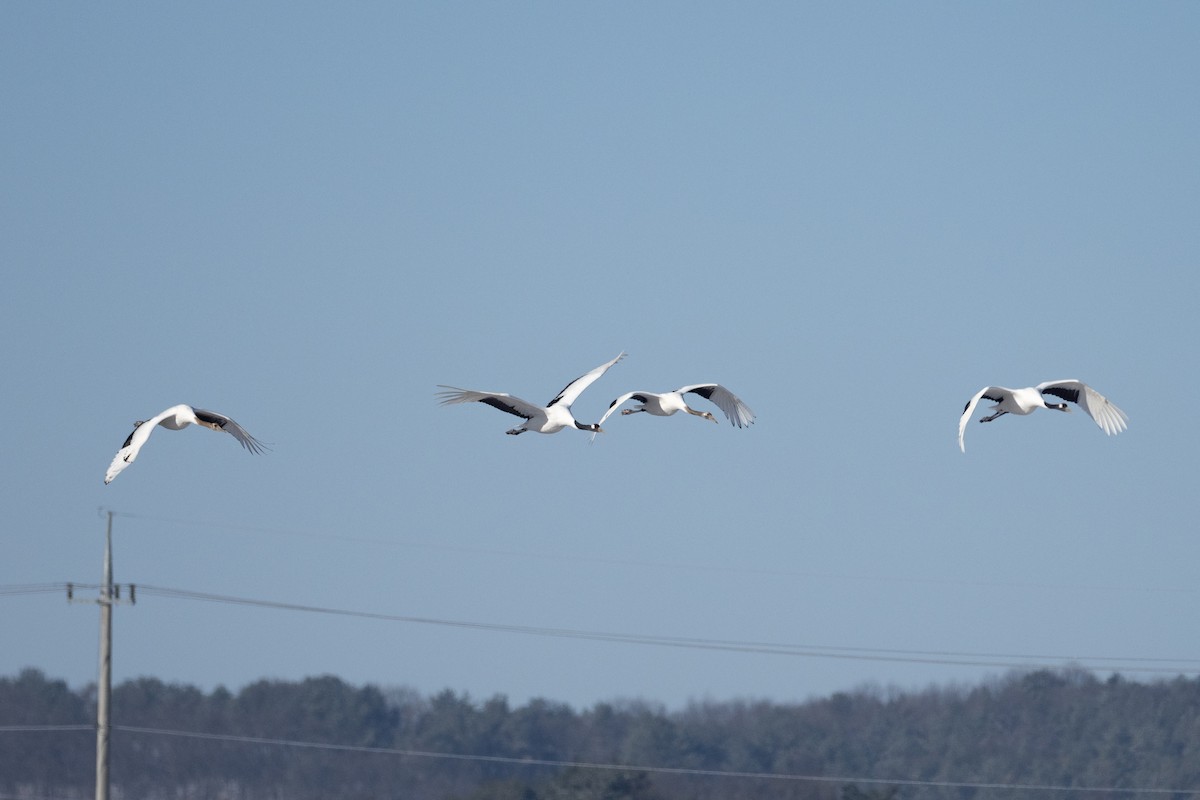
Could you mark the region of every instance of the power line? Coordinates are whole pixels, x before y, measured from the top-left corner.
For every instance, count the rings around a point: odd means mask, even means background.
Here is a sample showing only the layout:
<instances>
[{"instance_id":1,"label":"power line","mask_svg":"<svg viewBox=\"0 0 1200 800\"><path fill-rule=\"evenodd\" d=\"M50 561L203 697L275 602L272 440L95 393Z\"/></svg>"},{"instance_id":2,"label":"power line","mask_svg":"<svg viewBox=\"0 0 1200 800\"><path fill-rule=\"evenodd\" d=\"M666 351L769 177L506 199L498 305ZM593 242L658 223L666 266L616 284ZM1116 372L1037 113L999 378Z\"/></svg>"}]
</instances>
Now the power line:
<instances>
[{"instance_id":1,"label":"power line","mask_svg":"<svg viewBox=\"0 0 1200 800\"><path fill-rule=\"evenodd\" d=\"M0 732L8 733L13 732L23 733L24 732L50 732L73 731L93 731L97 728L95 724L29 724L25 725L0 725Z\"/></svg>"},{"instance_id":2,"label":"power line","mask_svg":"<svg viewBox=\"0 0 1200 800\"><path fill-rule=\"evenodd\" d=\"M1011 790L1016 791L1119 793L1151 795L1196 793L1197 789L1132 788L1105 786L1080 786L969 781L946 781L796 774L622 764L471 754L460 754L397 748L376 747L227 734L220 734L113 724L113 730L136 734L179 737L247 744L436 759L509 764L519 766L537 766L725 778L849 784L865 784L930 788Z\"/></svg>"},{"instance_id":3,"label":"power line","mask_svg":"<svg viewBox=\"0 0 1200 800\"><path fill-rule=\"evenodd\" d=\"M1018 669L1039 668L1068 664L1099 671L1173 675L1200 675L1200 659L1151 657L979 652L948 650L910 650L838 645L804 644L653 635L470 621L344 609L231 596L175 588L138 584L137 589L146 594L169 598L258 607L297 612L360 618L403 623L441 626L549 637L718 651L831 659ZM0 596L57 592L67 588L99 588L97 584L60 582L48 584L0 585Z\"/></svg>"},{"instance_id":4,"label":"power line","mask_svg":"<svg viewBox=\"0 0 1200 800\"><path fill-rule=\"evenodd\" d=\"M64 582L57 583L23 584L0 585L0 596L9 596L39 594L58 593L64 590L68 584Z\"/></svg>"},{"instance_id":5,"label":"power line","mask_svg":"<svg viewBox=\"0 0 1200 800\"><path fill-rule=\"evenodd\" d=\"M379 747L242 735L168 729L118 724L110 726L112 730L139 735L183 738L240 744L391 756L502 764L527 767L572 768L718 778L845 784L857 784L935 788L1018 791L1160 795L1184 795L1197 793L1198 789L1176 789L971 781L932 780L762 772L594 762L509 756L452 753L402 748ZM61 731L92 730L93 725L24 725L0 726L0 732Z\"/></svg>"},{"instance_id":6,"label":"power line","mask_svg":"<svg viewBox=\"0 0 1200 800\"><path fill-rule=\"evenodd\" d=\"M1070 663L1091 669L1159 674L1200 674L1200 669L1144 665L1149 664L1200 664L1198 659L1163 659L1159 658L978 653L951 651L926 651L763 642L637 634L458 620L342 609L302 604L246 598L142 584L137 587L144 594L172 598L258 607L289 611L414 624L431 625L550 637L705 650L816 658L1020 669Z\"/></svg>"}]
</instances>

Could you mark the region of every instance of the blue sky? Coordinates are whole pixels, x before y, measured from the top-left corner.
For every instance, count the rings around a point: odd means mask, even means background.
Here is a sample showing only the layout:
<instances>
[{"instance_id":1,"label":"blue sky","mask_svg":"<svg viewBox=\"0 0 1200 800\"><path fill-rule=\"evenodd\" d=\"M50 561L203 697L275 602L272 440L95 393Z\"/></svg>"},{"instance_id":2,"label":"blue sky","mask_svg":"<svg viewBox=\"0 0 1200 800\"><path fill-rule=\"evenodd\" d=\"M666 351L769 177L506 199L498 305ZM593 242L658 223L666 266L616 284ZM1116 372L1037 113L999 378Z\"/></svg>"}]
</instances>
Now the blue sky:
<instances>
[{"instance_id":1,"label":"blue sky","mask_svg":"<svg viewBox=\"0 0 1200 800\"><path fill-rule=\"evenodd\" d=\"M220 4L198 8L145 3L102 8L79 4L7 4L0 9L0 232L5 514L0 586L100 580L105 508L114 510L116 580L228 596L450 622L839 649L837 657L681 648L328 615L146 595L116 613L114 675L237 688L254 680L334 673L349 681L588 704L634 696L675 706L697 699L767 698L783 702L869 685L915 688L983 680L1018 662L1200 672L1191 612L1197 601L1197 434L1178 398L1195 396L1200 287L1199 8L1192 3L808 4ZM515 419L483 406L437 407L436 384L510 392L537 402L624 349L631 353L578 400L576 414L593 422L617 394L719 380L759 414L748 431L686 418L613 417L594 446L582 432L505 437ZM0 597L0 675L31 665L79 686L96 678L97 612L52 594ZM1087 380L1130 414L1129 431L1110 439L1083 415L1037 414L968 427L966 455L954 443L958 413L978 388L1062 378ZM258 458L208 430L157 431L137 462L106 488L101 477L132 423L179 402L227 413L274 449Z\"/></svg>"}]
</instances>

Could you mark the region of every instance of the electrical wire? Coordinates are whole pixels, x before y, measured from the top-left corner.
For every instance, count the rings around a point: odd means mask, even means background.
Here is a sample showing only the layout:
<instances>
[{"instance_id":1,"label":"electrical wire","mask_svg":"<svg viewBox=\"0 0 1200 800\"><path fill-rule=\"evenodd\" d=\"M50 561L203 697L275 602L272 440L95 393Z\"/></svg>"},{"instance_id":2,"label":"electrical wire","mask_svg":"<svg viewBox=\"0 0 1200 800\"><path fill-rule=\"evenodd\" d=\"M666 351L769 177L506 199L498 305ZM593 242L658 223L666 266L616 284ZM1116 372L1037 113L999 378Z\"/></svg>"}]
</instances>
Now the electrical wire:
<instances>
[{"instance_id":1,"label":"electrical wire","mask_svg":"<svg viewBox=\"0 0 1200 800\"><path fill-rule=\"evenodd\" d=\"M866 777L834 776L638 765L517 757L462 754L396 748L376 747L176 730L124 725L114 725L112 730L145 735L170 736L248 744L436 759L508 764L519 766L537 766L723 778L849 784L862 784L932 788L1009 790L1016 791L1120 793L1151 795L1196 793L1197 789L1134 788L1103 786L1080 786L969 781L944 781Z\"/></svg>"},{"instance_id":2,"label":"electrical wire","mask_svg":"<svg viewBox=\"0 0 1200 800\"><path fill-rule=\"evenodd\" d=\"M9 733L16 732L20 733L29 732L48 732L75 731L95 731L97 727L95 723L90 724L47 724L35 725L31 724L21 725L0 725L0 732Z\"/></svg>"},{"instance_id":3,"label":"electrical wire","mask_svg":"<svg viewBox=\"0 0 1200 800\"><path fill-rule=\"evenodd\" d=\"M1157 788L994 782L959 780L932 780L762 772L594 762L509 756L452 753L401 748L378 747L255 736L201 732L128 725L112 725L110 730L139 735L182 738L262 746L433 759L500 764L526 767L571 768L745 780L764 780L852 785L857 784L948 789L995 790L1038 792L1091 793L1145 795L1187 795L1196 793L1199 789ZM72 725L20 725L0 726L0 732L94 731L95 725L76 724Z\"/></svg>"},{"instance_id":4,"label":"electrical wire","mask_svg":"<svg viewBox=\"0 0 1200 800\"><path fill-rule=\"evenodd\" d=\"M281 610L414 624L431 625L550 637L705 650L816 658L1020 669L1036 668L1067 663L1089 669L1158 674L1200 674L1200 660L1159 658L976 653L953 651L927 651L803 644L795 644L623 633L564 628L469 621L352 610L238 597L166 587L138 584L137 588L143 595L267 608ZM1191 664L1190 668L1146 666L1152 664Z\"/></svg>"},{"instance_id":5,"label":"electrical wire","mask_svg":"<svg viewBox=\"0 0 1200 800\"><path fill-rule=\"evenodd\" d=\"M1200 659L1180 658L979 652L947 650L914 650L814 644L802 644L640 634L470 621L353 610L231 596L198 591L142 584L133 584L145 595L168 598L258 607L298 612L549 637L705 650L830 659L1017 669L1042 668L1049 666L1069 665L1099 671L1171 675L1200 675ZM0 596L53 593L71 588L98 589L99 584L63 583L0 585Z\"/></svg>"},{"instance_id":6,"label":"electrical wire","mask_svg":"<svg viewBox=\"0 0 1200 800\"><path fill-rule=\"evenodd\" d=\"M55 593L63 591L67 588L68 584L64 582L57 583L25 584L0 585L0 596L10 596ZM82 584L76 584L77 587Z\"/></svg>"}]
</instances>

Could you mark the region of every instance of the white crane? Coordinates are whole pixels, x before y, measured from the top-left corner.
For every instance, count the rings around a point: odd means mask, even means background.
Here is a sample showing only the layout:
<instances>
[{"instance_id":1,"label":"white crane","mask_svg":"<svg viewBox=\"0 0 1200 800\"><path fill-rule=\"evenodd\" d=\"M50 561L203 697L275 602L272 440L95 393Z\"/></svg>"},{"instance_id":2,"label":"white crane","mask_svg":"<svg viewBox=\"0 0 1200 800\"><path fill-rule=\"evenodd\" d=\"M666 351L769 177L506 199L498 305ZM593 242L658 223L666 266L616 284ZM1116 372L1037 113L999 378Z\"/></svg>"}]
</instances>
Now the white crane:
<instances>
[{"instance_id":1,"label":"white crane","mask_svg":"<svg viewBox=\"0 0 1200 800\"><path fill-rule=\"evenodd\" d=\"M709 400L721 410L733 425L742 428L753 424L756 416L743 401L722 385L714 383L704 383L685 386L670 392L660 393L637 391L624 394L614 400L598 424L602 425L615 410L628 400L634 400L640 405L622 410L622 416L643 412L658 416L669 416L681 411L718 423L712 412L696 410L688 406L684 396L690 393Z\"/></svg>"},{"instance_id":2,"label":"white crane","mask_svg":"<svg viewBox=\"0 0 1200 800\"><path fill-rule=\"evenodd\" d=\"M1078 404L1107 435L1114 435L1126 429L1128 417L1122 410L1089 386L1077 380L1058 380L1041 383L1034 387L1017 389L995 386L989 386L982 389L969 400L959 421L958 440L961 450L965 452L964 436L966 425L980 399L995 401L994 413L981 418L979 422L990 422L1005 414L1027 415L1040 407L1070 412L1067 402ZM1067 401L1062 403L1046 403L1045 398L1046 394Z\"/></svg>"},{"instance_id":3,"label":"white crane","mask_svg":"<svg viewBox=\"0 0 1200 800\"><path fill-rule=\"evenodd\" d=\"M109 484L122 471L134 461L157 425L172 430L179 430L193 423L217 431L224 431L230 434L248 451L257 454L265 450L265 445L252 436L233 420L221 414L182 404L168 408L152 418L134 423L134 429L114 458L105 475L104 483Z\"/></svg>"},{"instance_id":4,"label":"white crane","mask_svg":"<svg viewBox=\"0 0 1200 800\"><path fill-rule=\"evenodd\" d=\"M571 406L585 389L604 374L607 370L625 357L627 353L623 352L616 357L567 384L546 406L539 406L506 393L468 390L450 386L439 385L444 391L437 393L443 405L473 402L480 402L526 420L523 424L505 432L510 435L518 435L527 431L552 434L570 426L594 433L603 432L599 424L585 424L577 421L571 411Z\"/></svg>"}]
</instances>

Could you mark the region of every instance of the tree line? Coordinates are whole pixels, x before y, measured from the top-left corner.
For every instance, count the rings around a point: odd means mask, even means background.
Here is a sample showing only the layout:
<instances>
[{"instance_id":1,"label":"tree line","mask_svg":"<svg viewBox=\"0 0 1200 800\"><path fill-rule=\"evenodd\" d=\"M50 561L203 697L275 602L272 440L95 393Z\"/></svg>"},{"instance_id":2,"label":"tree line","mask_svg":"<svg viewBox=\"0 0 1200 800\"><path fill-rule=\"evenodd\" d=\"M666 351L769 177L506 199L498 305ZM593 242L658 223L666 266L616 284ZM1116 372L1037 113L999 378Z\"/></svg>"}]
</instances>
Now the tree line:
<instances>
[{"instance_id":1,"label":"tree line","mask_svg":"<svg viewBox=\"0 0 1200 800\"><path fill-rule=\"evenodd\" d=\"M502 696L479 700L449 690L427 697L406 689L352 686L331 675L293 681L260 680L234 693L220 687L210 692L148 678L126 681L112 690L110 761L113 797L189 800L348 800L385 797L418 800L715 800L719 798L835 800L953 800L1030 795L996 786L1077 787L1069 797L1084 800L1135 800L1130 790L1179 790L1170 800L1200 800L1200 677L1138 683L1115 676L1104 681L1083 670L1040 671L1007 675L978 685L903 692L867 688L791 705L764 701L695 702L677 711L640 701L598 704L582 711L540 698L515 707ZM95 729L65 730L54 727L95 723L95 687L74 690L34 669L0 681L0 733L0 797L90 798L94 787ZM280 744L284 741L333 744L335 749ZM212 739L177 735L165 731L216 734ZM1064 795L1043 789L1046 798Z\"/></svg>"}]
</instances>

